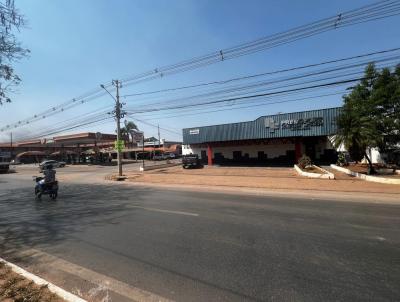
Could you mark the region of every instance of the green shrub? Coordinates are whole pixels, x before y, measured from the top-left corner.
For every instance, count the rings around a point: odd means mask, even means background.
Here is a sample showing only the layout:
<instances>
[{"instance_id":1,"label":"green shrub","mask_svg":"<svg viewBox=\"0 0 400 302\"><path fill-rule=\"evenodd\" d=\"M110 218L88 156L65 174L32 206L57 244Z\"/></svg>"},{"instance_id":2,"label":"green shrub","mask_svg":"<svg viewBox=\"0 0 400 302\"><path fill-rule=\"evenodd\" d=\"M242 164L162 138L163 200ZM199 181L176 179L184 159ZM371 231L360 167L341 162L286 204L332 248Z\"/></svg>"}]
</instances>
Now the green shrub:
<instances>
[{"instance_id":1,"label":"green shrub","mask_svg":"<svg viewBox=\"0 0 400 302\"><path fill-rule=\"evenodd\" d=\"M298 165L301 169L305 169L307 167L312 165L312 162L310 157L306 155L303 155L298 161Z\"/></svg>"},{"instance_id":2,"label":"green shrub","mask_svg":"<svg viewBox=\"0 0 400 302\"><path fill-rule=\"evenodd\" d=\"M347 166L348 164L347 160L346 159L345 154L341 152L341 153L338 154L337 165L340 166Z\"/></svg>"}]
</instances>

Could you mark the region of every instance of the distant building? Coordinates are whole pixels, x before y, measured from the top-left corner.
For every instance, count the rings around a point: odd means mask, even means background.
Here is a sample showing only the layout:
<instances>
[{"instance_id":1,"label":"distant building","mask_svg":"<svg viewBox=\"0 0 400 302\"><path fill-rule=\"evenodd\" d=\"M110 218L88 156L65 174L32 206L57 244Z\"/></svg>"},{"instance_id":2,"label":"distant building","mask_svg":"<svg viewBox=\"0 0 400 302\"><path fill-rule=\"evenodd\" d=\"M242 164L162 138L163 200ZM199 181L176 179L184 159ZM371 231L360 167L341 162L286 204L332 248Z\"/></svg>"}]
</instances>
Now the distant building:
<instances>
[{"instance_id":1,"label":"distant building","mask_svg":"<svg viewBox=\"0 0 400 302\"><path fill-rule=\"evenodd\" d=\"M45 158L52 158L74 162L78 162L86 158L88 153L98 154L100 149L113 146L117 136L113 134L107 134L86 132L84 133L80 133L58 136L51 138L31 140L12 142L14 143L0 143L0 152L10 152L12 157L18 161L25 162L38 162Z\"/></svg>"},{"instance_id":2,"label":"distant building","mask_svg":"<svg viewBox=\"0 0 400 302\"><path fill-rule=\"evenodd\" d=\"M158 139L154 137L144 138L144 146L147 147L165 147L167 148L173 145L182 145L182 142L180 141L172 141L164 139L160 139L160 141L158 141ZM143 143L140 141L136 143L138 147L142 147Z\"/></svg>"}]
</instances>

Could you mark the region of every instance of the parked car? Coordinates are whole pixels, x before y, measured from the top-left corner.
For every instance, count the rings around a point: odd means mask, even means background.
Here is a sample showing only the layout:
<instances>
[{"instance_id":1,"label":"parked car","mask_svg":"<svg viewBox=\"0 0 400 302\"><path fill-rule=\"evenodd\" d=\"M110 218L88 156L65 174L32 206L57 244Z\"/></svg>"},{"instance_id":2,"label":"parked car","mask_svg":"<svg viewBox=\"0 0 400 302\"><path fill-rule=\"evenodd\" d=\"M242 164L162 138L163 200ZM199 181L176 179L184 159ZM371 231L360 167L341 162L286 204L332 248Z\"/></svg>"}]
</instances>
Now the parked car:
<instances>
[{"instance_id":1,"label":"parked car","mask_svg":"<svg viewBox=\"0 0 400 302\"><path fill-rule=\"evenodd\" d=\"M55 168L61 168L66 166L66 163L62 161L50 160L43 160L39 165L39 170L41 171L45 170L47 166L52 165L54 169Z\"/></svg>"},{"instance_id":2,"label":"parked car","mask_svg":"<svg viewBox=\"0 0 400 302\"><path fill-rule=\"evenodd\" d=\"M192 167L197 168L202 167L201 161L200 160L197 154L192 154L188 155L184 155L182 158L182 167L185 169L189 167Z\"/></svg>"},{"instance_id":3,"label":"parked car","mask_svg":"<svg viewBox=\"0 0 400 302\"><path fill-rule=\"evenodd\" d=\"M12 165L18 165L22 164L18 159L14 159L9 163Z\"/></svg>"},{"instance_id":4,"label":"parked car","mask_svg":"<svg viewBox=\"0 0 400 302\"><path fill-rule=\"evenodd\" d=\"M164 158L167 159L175 159L176 157L177 156L173 153L164 153Z\"/></svg>"},{"instance_id":5,"label":"parked car","mask_svg":"<svg viewBox=\"0 0 400 302\"><path fill-rule=\"evenodd\" d=\"M153 160L157 161L160 160L164 160L165 159L163 154L157 154L153 156Z\"/></svg>"}]
</instances>

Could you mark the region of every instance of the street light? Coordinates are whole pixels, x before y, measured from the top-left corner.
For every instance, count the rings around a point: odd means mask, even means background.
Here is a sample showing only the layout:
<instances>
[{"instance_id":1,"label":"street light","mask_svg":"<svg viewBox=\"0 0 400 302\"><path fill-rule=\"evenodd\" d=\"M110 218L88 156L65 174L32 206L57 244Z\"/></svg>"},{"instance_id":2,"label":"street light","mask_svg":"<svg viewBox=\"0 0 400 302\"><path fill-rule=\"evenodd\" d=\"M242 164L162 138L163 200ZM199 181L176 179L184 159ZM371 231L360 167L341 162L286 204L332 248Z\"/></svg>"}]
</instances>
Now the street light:
<instances>
[{"instance_id":1,"label":"street light","mask_svg":"<svg viewBox=\"0 0 400 302\"><path fill-rule=\"evenodd\" d=\"M118 174L121 178L122 174L122 156L121 152L122 146L120 142L121 142L120 120L121 116L121 106L119 100L119 94L120 82L117 80L113 80L112 83L116 88L116 97L113 96L106 88L102 83L100 86L102 88L114 99L115 103L115 114L117 125L117 145L116 143L117 151L118 173Z\"/></svg>"}]
</instances>

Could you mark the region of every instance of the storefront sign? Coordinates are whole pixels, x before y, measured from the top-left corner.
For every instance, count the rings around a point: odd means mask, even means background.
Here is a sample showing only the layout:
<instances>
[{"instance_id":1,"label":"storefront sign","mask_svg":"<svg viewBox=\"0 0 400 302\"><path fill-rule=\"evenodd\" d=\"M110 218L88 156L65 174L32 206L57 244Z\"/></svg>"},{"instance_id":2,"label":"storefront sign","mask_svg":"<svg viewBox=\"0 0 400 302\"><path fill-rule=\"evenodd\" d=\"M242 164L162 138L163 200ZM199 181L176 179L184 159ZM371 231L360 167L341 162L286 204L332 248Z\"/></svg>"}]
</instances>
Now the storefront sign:
<instances>
[{"instance_id":1,"label":"storefront sign","mask_svg":"<svg viewBox=\"0 0 400 302\"><path fill-rule=\"evenodd\" d=\"M297 130L308 130L312 128L310 127L318 127L323 126L323 118L321 117L313 117L315 118L299 119L285 120L281 121L281 128L284 129L289 129L294 131Z\"/></svg>"},{"instance_id":2,"label":"storefront sign","mask_svg":"<svg viewBox=\"0 0 400 302\"><path fill-rule=\"evenodd\" d=\"M274 121L274 119L272 118L267 117L266 119L265 117L265 127L270 129L270 132L273 132L278 129L289 129L293 131L300 130L308 130L312 128L310 127L319 127L323 126L324 122L323 117L317 117L302 119L291 119L283 120L279 123Z\"/></svg>"},{"instance_id":3,"label":"storefront sign","mask_svg":"<svg viewBox=\"0 0 400 302\"><path fill-rule=\"evenodd\" d=\"M135 129L132 129L130 132L132 138L132 142L135 143L142 142L144 137L144 133L143 131L139 131Z\"/></svg>"},{"instance_id":4,"label":"storefront sign","mask_svg":"<svg viewBox=\"0 0 400 302\"><path fill-rule=\"evenodd\" d=\"M280 127L279 123L276 123L273 118L266 118L265 121L265 127L270 129L270 132L274 132L276 130L274 129L279 129Z\"/></svg>"},{"instance_id":5,"label":"storefront sign","mask_svg":"<svg viewBox=\"0 0 400 302\"><path fill-rule=\"evenodd\" d=\"M189 134L192 135L198 135L199 133L199 129L191 129L190 131L189 129Z\"/></svg>"}]
</instances>

